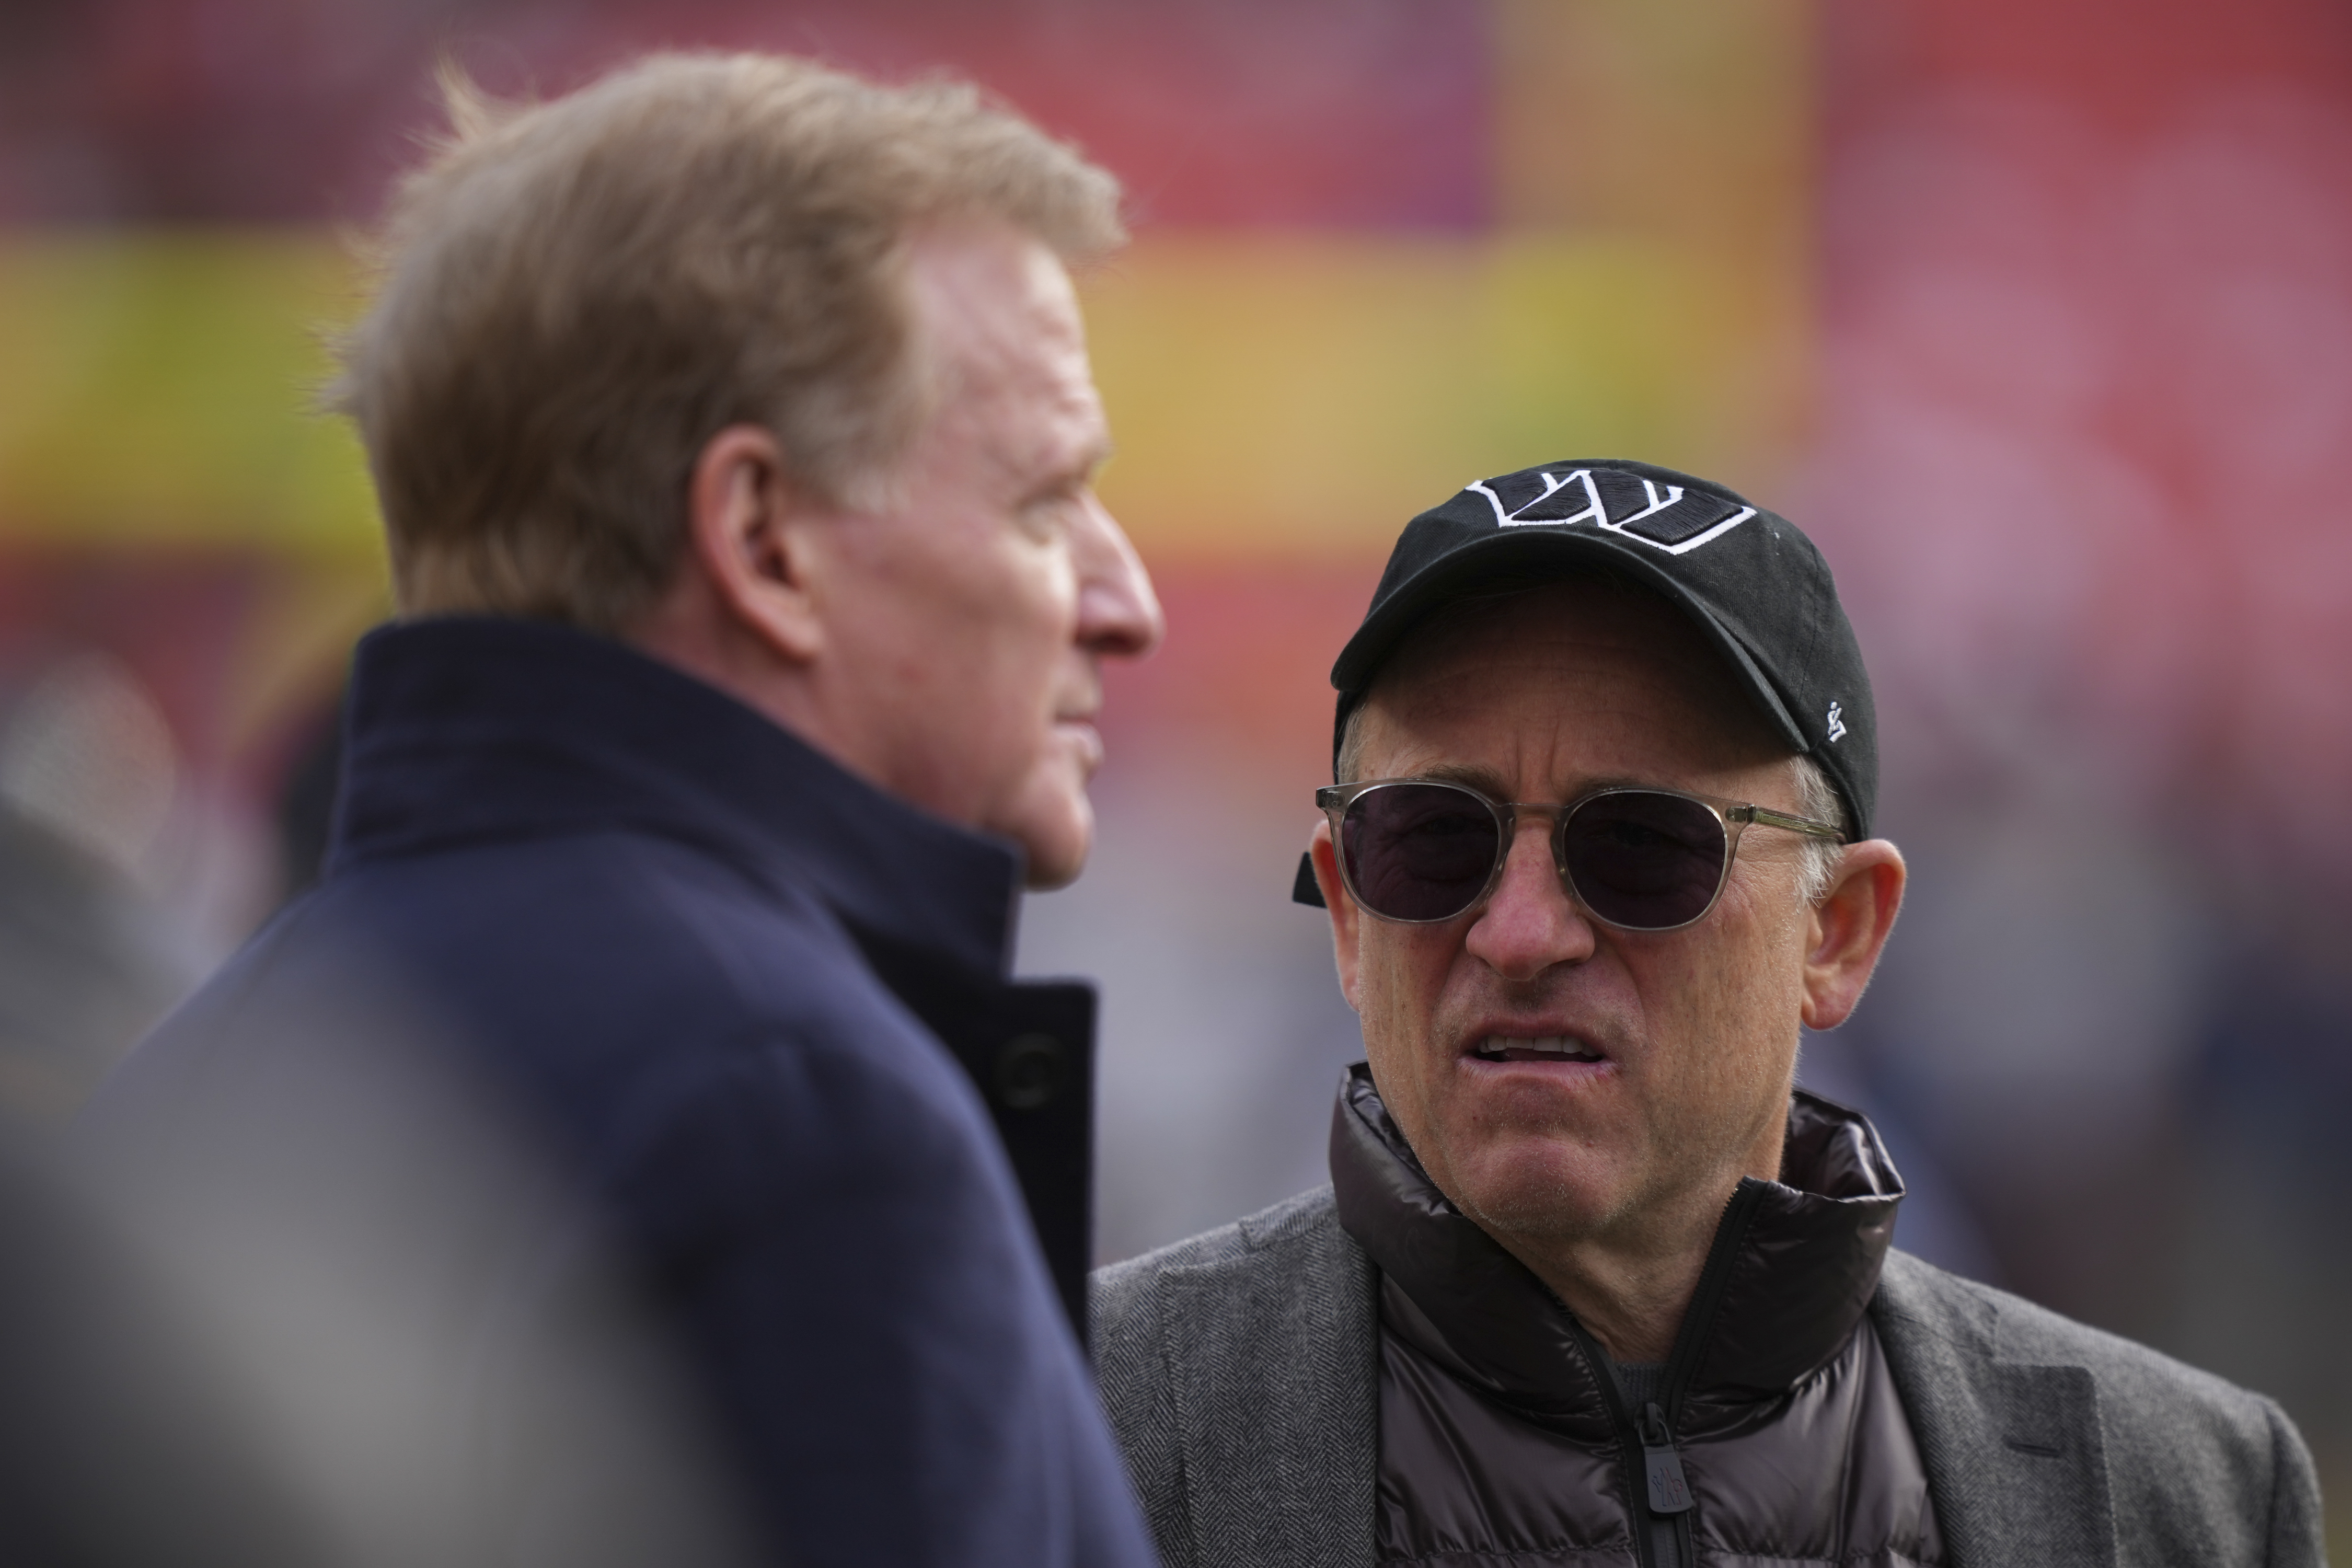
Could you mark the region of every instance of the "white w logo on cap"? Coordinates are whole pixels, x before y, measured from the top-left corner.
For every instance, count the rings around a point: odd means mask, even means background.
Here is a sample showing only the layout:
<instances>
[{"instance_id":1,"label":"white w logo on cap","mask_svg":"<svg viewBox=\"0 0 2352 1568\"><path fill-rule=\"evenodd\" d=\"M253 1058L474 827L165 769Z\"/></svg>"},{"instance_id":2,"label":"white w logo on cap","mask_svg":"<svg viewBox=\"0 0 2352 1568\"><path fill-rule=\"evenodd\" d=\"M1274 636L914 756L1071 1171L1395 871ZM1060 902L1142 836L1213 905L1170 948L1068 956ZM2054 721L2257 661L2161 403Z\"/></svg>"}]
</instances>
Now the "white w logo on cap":
<instances>
[{"instance_id":1,"label":"white w logo on cap","mask_svg":"<svg viewBox=\"0 0 2352 1568\"><path fill-rule=\"evenodd\" d=\"M1465 490L1482 495L1493 509L1498 527L1570 527L1587 523L1673 555L1680 555L1712 542L1755 515L1757 510L1708 494L1688 495L1682 485L1664 484L1620 471L1580 468L1558 477L1549 471L1532 470L1469 485ZM1541 488L1514 506L1494 487L1506 485L1515 491L1531 480ZM1609 489L1620 491L1621 515L1612 516L1600 479L1610 480ZM1690 515L1668 519L1662 516L1686 504ZM1658 518L1643 529L1633 525ZM1638 501L1632 489L1639 485Z\"/></svg>"}]
</instances>

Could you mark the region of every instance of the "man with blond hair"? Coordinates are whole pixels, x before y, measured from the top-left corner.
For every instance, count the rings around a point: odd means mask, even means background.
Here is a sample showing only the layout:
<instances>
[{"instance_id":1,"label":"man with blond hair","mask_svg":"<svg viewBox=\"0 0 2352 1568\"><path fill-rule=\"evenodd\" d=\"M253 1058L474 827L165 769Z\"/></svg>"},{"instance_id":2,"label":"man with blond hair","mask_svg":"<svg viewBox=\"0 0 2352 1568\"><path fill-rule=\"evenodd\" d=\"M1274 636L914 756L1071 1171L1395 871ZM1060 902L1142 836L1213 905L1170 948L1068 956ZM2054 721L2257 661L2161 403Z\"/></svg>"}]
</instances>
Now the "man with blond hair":
<instances>
[{"instance_id":1,"label":"man with blond hair","mask_svg":"<svg viewBox=\"0 0 2352 1568\"><path fill-rule=\"evenodd\" d=\"M155 1191L214 1193L210 1213L287 1209L289 1189L329 1194L281 1298L380 1273L434 1368L457 1366L431 1465L499 1490L480 1560L692 1560L685 1541L623 1547L576 1522L643 1473L593 1399L556 1390L520 1416L500 1405L590 1298L635 1314L718 1450L761 1556L815 1563L1144 1564L1149 1549L1069 1322L1086 1264L1091 992L1005 978L1017 890L1071 879L1089 847L1099 662L1147 653L1163 626L1146 574L1090 486L1108 446L1067 269L1122 241L1112 177L964 87L883 88L787 58L668 56L645 59L553 102L501 107L453 82L451 133L396 195L372 306L346 339L337 399L362 435L382 504L400 616L358 650L337 832L322 885L273 923L139 1051L89 1118L86 1142ZM503 1188L451 1174L451 1083L537 1174ZM386 1408L354 1396L314 1428L330 1447ZM420 1251L429 1285L393 1279L377 1263L390 1247ZM310 1359L329 1385L373 1351Z\"/></svg>"}]
</instances>

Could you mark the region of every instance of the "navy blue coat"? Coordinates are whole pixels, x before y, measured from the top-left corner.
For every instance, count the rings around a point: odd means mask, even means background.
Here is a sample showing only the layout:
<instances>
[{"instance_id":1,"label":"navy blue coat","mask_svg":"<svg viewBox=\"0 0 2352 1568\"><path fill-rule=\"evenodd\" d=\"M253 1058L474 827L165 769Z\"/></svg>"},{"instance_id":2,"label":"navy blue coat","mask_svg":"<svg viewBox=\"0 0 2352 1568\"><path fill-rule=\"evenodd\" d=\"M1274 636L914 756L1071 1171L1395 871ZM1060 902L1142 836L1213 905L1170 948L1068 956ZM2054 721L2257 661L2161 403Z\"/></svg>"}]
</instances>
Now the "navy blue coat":
<instances>
[{"instance_id":1,"label":"navy blue coat","mask_svg":"<svg viewBox=\"0 0 2352 1568\"><path fill-rule=\"evenodd\" d=\"M1092 997L1084 987L1006 982L1019 857L884 795L720 692L615 643L544 624L453 617L381 629L362 644L353 675L345 790L327 874L141 1047L91 1111L87 1137L102 1160L229 1125L206 1107L264 1104L327 1035L362 1036L379 1005L339 979L361 953L542 1145L589 1210L704 1396L779 1553L800 1564L1148 1564L1153 1560L1064 1305L1083 1286ZM541 1310L530 1268L482 1265L467 1313L509 1320Z\"/></svg>"}]
</instances>

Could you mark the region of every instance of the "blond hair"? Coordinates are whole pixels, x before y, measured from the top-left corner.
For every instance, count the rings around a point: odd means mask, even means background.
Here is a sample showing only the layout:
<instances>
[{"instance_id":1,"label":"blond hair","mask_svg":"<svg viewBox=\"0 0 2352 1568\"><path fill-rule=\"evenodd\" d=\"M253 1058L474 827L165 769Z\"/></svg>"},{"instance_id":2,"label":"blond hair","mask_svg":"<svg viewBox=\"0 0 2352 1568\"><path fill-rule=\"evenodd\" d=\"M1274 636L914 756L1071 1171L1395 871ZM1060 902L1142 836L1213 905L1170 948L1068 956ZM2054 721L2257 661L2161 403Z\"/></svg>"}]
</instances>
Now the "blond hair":
<instances>
[{"instance_id":1,"label":"blond hair","mask_svg":"<svg viewBox=\"0 0 2352 1568\"><path fill-rule=\"evenodd\" d=\"M330 399L357 422L375 477L403 614L475 612L557 619L606 633L625 628L671 579L683 545L687 487L696 457L719 429L751 423L775 434L793 487L824 502L870 505L928 416L929 381L910 334L901 278L909 235L927 225L969 218L1005 222L1078 262L1122 242L1115 179L964 84L882 87L790 57L654 55L552 102L519 106L491 102L455 71L443 72L451 131L400 187L374 253L379 282L372 306L341 344L342 372Z\"/></svg>"}]
</instances>

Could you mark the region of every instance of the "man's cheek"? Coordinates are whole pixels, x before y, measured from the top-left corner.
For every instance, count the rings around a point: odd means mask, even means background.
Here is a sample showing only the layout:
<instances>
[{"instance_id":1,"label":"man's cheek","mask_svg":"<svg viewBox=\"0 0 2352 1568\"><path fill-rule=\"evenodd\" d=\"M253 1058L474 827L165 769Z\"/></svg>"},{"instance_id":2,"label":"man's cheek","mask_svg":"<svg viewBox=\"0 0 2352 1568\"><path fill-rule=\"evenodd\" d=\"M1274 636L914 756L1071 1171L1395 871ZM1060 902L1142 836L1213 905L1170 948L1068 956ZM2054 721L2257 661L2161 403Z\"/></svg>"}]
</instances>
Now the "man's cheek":
<instances>
[{"instance_id":1,"label":"man's cheek","mask_svg":"<svg viewBox=\"0 0 2352 1568\"><path fill-rule=\"evenodd\" d=\"M1393 944L1382 940L1386 931L1360 920L1358 930L1364 934L1360 972L1360 1016L1369 1057L1373 1060L1376 1079L1393 1085L1399 1097L1416 1105L1423 1097L1427 1029L1404 1003L1407 994L1400 983Z\"/></svg>"}]
</instances>

